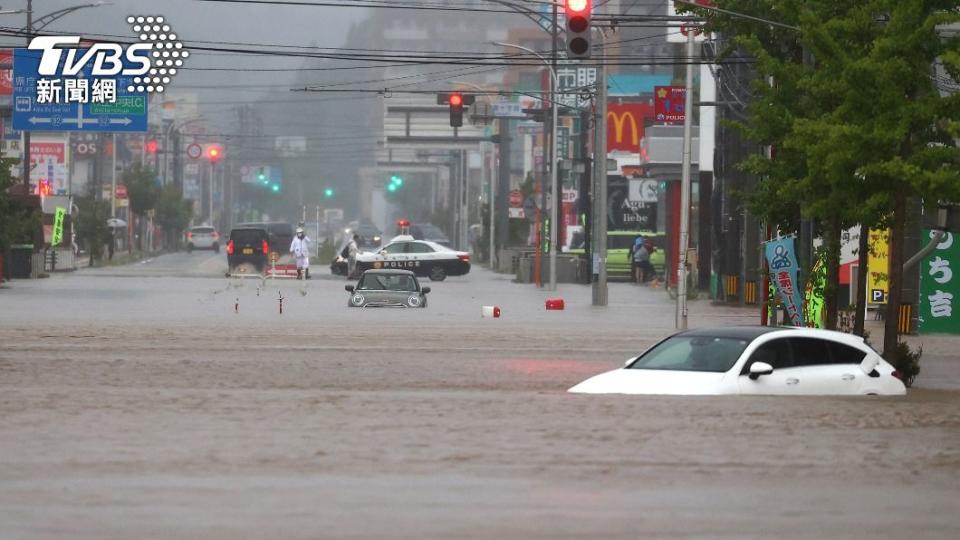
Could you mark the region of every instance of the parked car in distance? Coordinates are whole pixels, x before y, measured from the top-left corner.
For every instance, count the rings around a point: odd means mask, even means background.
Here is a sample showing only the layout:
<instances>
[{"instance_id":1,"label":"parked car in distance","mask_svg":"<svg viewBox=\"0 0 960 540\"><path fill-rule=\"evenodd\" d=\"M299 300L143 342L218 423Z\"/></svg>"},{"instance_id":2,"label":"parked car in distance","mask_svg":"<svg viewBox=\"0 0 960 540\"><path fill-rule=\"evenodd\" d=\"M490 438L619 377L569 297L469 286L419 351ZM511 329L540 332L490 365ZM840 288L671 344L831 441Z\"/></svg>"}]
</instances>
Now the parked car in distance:
<instances>
[{"instance_id":1,"label":"parked car in distance","mask_svg":"<svg viewBox=\"0 0 960 540\"><path fill-rule=\"evenodd\" d=\"M262 272L267 263L269 252L268 234L265 228L252 226L234 228L231 232L226 248L228 260L228 273L232 273L244 265L252 265L258 272Z\"/></svg>"},{"instance_id":2,"label":"parked car in distance","mask_svg":"<svg viewBox=\"0 0 960 540\"><path fill-rule=\"evenodd\" d=\"M745 394L786 395L902 395L907 392L901 375L859 336L827 330L787 327L745 326L706 328L681 332L664 339L639 356L629 359L623 368L596 375L570 388L568 392L595 394L693 395Z\"/></svg>"},{"instance_id":3,"label":"parked car in distance","mask_svg":"<svg viewBox=\"0 0 960 540\"><path fill-rule=\"evenodd\" d=\"M366 270L361 276L356 286L352 285L345 285L346 291L350 293L347 307L396 307L425 308L427 304L427 295L430 291L430 287L421 287L413 272L405 270L390 270Z\"/></svg>"},{"instance_id":4,"label":"parked car in distance","mask_svg":"<svg viewBox=\"0 0 960 540\"><path fill-rule=\"evenodd\" d=\"M196 226L189 229L186 233L186 243L187 251L191 252L196 249L203 250L211 250L217 253L220 251L220 234L211 226Z\"/></svg>"}]
</instances>

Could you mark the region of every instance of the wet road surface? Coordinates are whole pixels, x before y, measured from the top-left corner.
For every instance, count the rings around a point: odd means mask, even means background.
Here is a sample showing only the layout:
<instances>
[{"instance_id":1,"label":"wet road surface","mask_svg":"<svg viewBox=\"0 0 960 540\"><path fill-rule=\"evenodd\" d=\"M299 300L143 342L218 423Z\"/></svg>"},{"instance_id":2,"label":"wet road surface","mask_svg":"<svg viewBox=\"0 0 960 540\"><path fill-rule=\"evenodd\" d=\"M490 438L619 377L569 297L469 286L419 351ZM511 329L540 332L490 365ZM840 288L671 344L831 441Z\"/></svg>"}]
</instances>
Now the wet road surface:
<instances>
[{"instance_id":1,"label":"wet road surface","mask_svg":"<svg viewBox=\"0 0 960 540\"><path fill-rule=\"evenodd\" d=\"M673 329L673 305L665 292L614 283L608 309L591 308L589 287L566 285L551 294L481 270L431 285L430 307L424 310L358 310L346 308L345 281L317 268L311 282L223 279L226 256L202 253L166 255L142 264L84 271L45 280L15 282L0 292L0 538L264 538L681 538L955 538L960 536L960 361L955 340L924 338L924 373L906 398L647 397L568 395L565 389L592 374L616 367ZM753 323L753 312L692 301L691 325ZM568 310L544 312L543 299L564 296ZM481 304L501 306L503 319L480 319Z\"/></svg>"}]
</instances>

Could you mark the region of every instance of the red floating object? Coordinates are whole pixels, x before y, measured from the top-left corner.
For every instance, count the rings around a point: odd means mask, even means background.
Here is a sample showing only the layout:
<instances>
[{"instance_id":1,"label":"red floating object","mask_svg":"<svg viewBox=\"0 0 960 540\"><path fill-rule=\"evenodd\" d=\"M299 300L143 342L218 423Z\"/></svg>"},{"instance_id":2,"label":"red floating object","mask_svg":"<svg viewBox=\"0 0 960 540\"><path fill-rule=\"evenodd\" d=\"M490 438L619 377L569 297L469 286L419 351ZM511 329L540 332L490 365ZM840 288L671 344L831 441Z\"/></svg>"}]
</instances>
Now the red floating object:
<instances>
[{"instance_id":1,"label":"red floating object","mask_svg":"<svg viewBox=\"0 0 960 540\"><path fill-rule=\"evenodd\" d=\"M565 310L565 305L563 298L552 298L546 300L545 304L546 310Z\"/></svg>"}]
</instances>

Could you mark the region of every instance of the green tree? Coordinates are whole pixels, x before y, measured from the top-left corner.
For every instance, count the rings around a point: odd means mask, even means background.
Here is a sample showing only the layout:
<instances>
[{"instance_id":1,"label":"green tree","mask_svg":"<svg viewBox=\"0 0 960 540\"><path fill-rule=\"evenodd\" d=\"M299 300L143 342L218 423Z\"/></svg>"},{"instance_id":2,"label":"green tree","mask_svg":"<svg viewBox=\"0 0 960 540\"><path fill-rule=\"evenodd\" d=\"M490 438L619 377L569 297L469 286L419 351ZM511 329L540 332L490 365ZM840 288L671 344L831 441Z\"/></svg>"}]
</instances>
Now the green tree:
<instances>
[{"instance_id":1,"label":"green tree","mask_svg":"<svg viewBox=\"0 0 960 540\"><path fill-rule=\"evenodd\" d=\"M106 201L98 200L93 194L77 198L78 216L74 224L77 230L77 236L78 242L85 244L89 254L91 267L98 260L102 259L104 246L111 240L111 232L107 225L107 220L111 217L110 204Z\"/></svg>"},{"instance_id":2,"label":"green tree","mask_svg":"<svg viewBox=\"0 0 960 540\"><path fill-rule=\"evenodd\" d=\"M24 207L11 197L9 190L18 180L11 175L11 167L16 164L18 160L8 159L0 159L0 254L4 253L15 243L21 240L27 240L31 238L33 232L39 225L39 212Z\"/></svg>"},{"instance_id":3,"label":"green tree","mask_svg":"<svg viewBox=\"0 0 960 540\"><path fill-rule=\"evenodd\" d=\"M141 163L135 163L133 167L125 171L120 179L127 189L131 213L142 219L148 211L156 208L160 194L160 189L156 183L154 171L148 167L144 167ZM141 219L140 233L138 237L138 249L142 249L143 223Z\"/></svg>"},{"instance_id":4,"label":"green tree","mask_svg":"<svg viewBox=\"0 0 960 540\"><path fill-rule=\"evenodd\" d=\"M160 189L156 207L157 214L156 218L157 222L165 231L168 241L176 245L182 235L182 231L186 228L192 218L193 210L192 202L183 198L179 188L172 184L169 184Z\"/></svg>"},{"instance_id":5,"label":"green tree","mask_svg":"<svg viewBox=\"0 0 960 540\"><path fill-rule=\"evenodd\" d=\"M752 140L775 147L774 157L754 156L743 165L764 178L752 202L773 223L794 222L798 212L821 221L828 255L828 313L835 322L838 238L841 228L860 222L865 228L888 223L892 226L890 313L897 313L902 279L903 233L907 198L916 196L929 202L946 199L956 200L960 194L959 155L956 141L960 96L941 96L931 69L939 58L955 81L959 73L958 37L944 38L939 31L943 25L960 20L955 0L917 1L872 0L848 3L828 0L718 0L718 7L792 25L794 31L726 15L710 15L712 29L736 36L734 43L750 51L757 60L756 99L750 108L751 117L742 127ZM887 318L884 352L893 351L897 338L896 316Z\"/></svg>"}]
</instances>

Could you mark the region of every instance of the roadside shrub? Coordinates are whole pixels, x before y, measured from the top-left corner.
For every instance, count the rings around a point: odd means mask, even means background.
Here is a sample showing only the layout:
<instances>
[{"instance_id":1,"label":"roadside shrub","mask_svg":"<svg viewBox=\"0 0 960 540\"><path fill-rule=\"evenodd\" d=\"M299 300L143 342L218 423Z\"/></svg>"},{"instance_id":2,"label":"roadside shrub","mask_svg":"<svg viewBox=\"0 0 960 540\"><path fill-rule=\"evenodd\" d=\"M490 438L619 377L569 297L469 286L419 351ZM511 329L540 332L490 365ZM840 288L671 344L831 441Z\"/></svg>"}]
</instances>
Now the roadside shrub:
<instances>
[{"instance_id":1,"label":"roadside shrub","mask_svg":"<svg viewBox=\"0 0 960 540\"><path fill-rule=\"evenodd\" d=\"M896 370L900 372L904 383L907 387L911 387L916 377L920 371L920 359L922 355L922 345L913 351L908 344L902 341L897 344L894 358L892 362Z\"/></svg>"}]
</instances>

